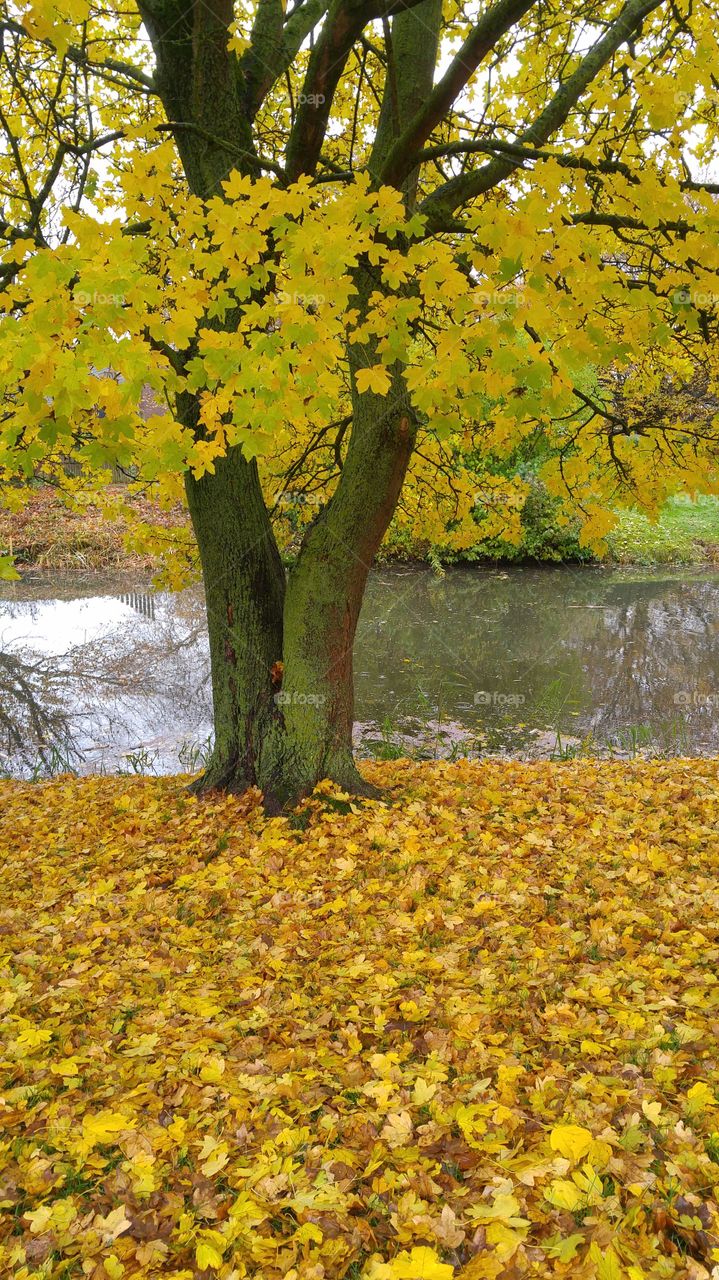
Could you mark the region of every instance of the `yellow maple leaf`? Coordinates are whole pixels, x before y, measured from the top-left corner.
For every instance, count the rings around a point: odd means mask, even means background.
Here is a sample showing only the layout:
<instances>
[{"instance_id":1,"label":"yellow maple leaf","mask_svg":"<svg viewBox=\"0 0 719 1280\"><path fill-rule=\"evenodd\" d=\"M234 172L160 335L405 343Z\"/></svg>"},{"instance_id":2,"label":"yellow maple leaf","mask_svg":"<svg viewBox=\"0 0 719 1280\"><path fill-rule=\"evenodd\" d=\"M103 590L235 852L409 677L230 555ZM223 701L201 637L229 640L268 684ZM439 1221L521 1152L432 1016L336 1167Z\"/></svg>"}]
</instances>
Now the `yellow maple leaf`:
<instances>
[{"instance_id":1,"label":"yellow maple leaf","mask_svg":"<svg viewBox=\"0 0 719 1280\"><path fill-rule=\"evenodd\" d=\"M369 368L361 369L356 373L356 380L357 388L360 393L371 391L379 395L386 395L391 385L391 381L388 372L381 366L374 366Z\"/></svg>"},{"instance_id":2,"label":"yellow maple leaf","mask_svg":"<svg viewBox=\"0 0 719 1280\"><path fill-rule=\"evenodd\" d=\"M68 1057L50 1065L50 1071L64 1078L69 1078L77 1076L79 1068L79 1060L75 1057Z\"/></svg>"},{"instance_id":3,"label":"yellow maple leaf","mask_svg":"<svg viewBox=\"0 0 719 1280\"><path fill-rule=\"evenodd\" d=\"M706 1082L700 1081L692 1086L687 1092L688 1110L691 1112L697 1112L717 1105L716 1099L713 1091Z\"/></svg>"},{"instance_id":4,"label":"yellow maple leaf","mask_svg":"<svg viewBox=\"0 0 719 1280\"><path fill-rule=\"evenodd\" d=\"M593 1139L592 1133L585 1128L573 1124L556 1126L550 1133L550 1147L566 1158L576 1162L580 1160L589 1152Z\"/></svg>"},{"instance_id":5,"label":"yellow maple leaf","mask_svg":"<svg viewBox=\"0 0 719 1280\"><path fill-rule=\"evenodd\" d=\"M402 1251L388 1263L376 1263L370 1266L368 1276L373 1280L451 1280L455 1270L451 1265L441 1262L435 1250L425 1246L413 1247L410 1252Z\"/></svg>"},{"instance_id":6,"label":"yellow maple leaf","mask_svg":"<svg viewBox=\"0 0 719 1280\"><path fill-rule=\"evenodd\" d=\"M419 1077L415 1082L413 1090L413 1102L420 1106L427 1104L435 1094L437 1089L436 1084Z\"/></svg>"},{"instance_id":7,"label":"yellow maple leaf","mask_svg":"<svg viewBox=\"0 0 719 1280\"><path fill-rule=\"evenodd\" d=\"M582 1203L583 1198L581 1192L573 1181L561 1179L555 1179L551 1183L546 1193L546 1198L548 1202L556 1207L573 1211Z\"/></svg>"},{"instance_id":8,"label":"yellow maple leaf","mask_svg":"<svg viewBox=\"0 0 719 1280\"><path fill-rule=\"evenodd\" d=\"M200 1078L207 1083L220 1083L225 1070L225 1062L223 1058L216 1056L210 1056L200 1069Z\"/></svg>"},{"instance_id":9,"label":"yellow maple leaf","mask_svg":"<svg viewBox=\"0 0 719 1280\"><path fill-rule=\"evenodd\" d=\"M222 1266L223 1254L228 1241L217 1231L209 1229L202 1232L197 1242L195 1253L197 1265L200 1269L209 1268L217 1270Z\"/></svg>"},{"instance_id":10,"label":"yellow maple leaf","mask_svg":"<svg viewBox=\"0 0 719 1280\"><path fill-rule=\"evenodd\" d=\"M121 1131L135 1128L135 1122L119 1113L108 1111L100 1112L93 1116L86 1115L83 1119L82 1132L84 1140L91 1145L96 1145L111 1142Z\"/></svg>"}]
</instances>

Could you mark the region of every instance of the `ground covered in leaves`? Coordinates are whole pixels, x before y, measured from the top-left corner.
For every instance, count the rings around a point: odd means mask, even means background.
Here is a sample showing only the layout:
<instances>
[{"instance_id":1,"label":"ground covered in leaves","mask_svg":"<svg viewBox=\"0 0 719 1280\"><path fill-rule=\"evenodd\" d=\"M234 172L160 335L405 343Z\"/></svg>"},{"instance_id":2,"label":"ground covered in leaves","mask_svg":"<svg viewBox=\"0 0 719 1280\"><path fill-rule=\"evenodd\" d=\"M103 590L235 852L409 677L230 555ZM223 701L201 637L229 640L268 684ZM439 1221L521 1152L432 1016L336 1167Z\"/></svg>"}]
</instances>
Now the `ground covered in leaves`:
<instances>
[{"instance_id":1,"label":"ground covered in leaves","mask_svg":"<svg viewBox=\"0 0 719 1280\"><path fill-rule=\"evenodd\" d=\"M608 1280L710 1276L719 1258L719 765L714 760L645 763L396 763L366 767L387 790L387 800L350 806L327 789L294 819L264 819L255 796L198 802L177 779L66 779L42 785L0 783L0 1272L4 1276L107 1280L151 1276L308 1280L562 1276Z\"/></svg>"},{"instance_id":2,"label":"ground covered in leaves","mask_svg":"<svg viewBox=\"0 0 719 1280\"><path fill-rule=\"evenodd\" d=\"M143 497L133 497L132 504L137 521L146 521L155 532L152 552L142 545L127 546L128 525L126 519L108 514L88 503L75 510L68 509L49 485L34 490L26 505L17 512L0 509L0 552L12 553L21 571L92 574L112 570L148 574L161 568L163 550L175 545L187 526L187 514L180 508L166 513L155 503ZM107 491L107 497L126 495L121 487Z\"/></svg>"}]
</instances>

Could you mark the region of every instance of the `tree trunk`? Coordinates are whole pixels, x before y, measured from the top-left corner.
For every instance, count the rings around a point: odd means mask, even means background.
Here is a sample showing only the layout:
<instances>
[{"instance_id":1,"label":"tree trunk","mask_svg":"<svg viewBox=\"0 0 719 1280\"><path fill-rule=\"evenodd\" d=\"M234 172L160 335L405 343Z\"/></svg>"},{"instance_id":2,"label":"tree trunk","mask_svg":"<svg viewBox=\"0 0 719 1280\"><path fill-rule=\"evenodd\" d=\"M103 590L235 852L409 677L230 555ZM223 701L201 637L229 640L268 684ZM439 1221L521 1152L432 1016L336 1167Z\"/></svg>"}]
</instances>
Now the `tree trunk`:
<instances>
[{"instance_id":1,"label":"tree trunk","mask_svg":"<svg viewBox=\"0 0 719 1280\"><path fill-rule=\"evenodd\" d=\"M352 736L354 716L353 643L368 573L395 508L411 452L414 432L406 392L398 381L387 398L354 393L354 425L341 480L330 502L307 532L287 584L262 496L255 463L247 462L236 448L217 461L214 475L186 479L188 501L201 559L205 586L213 687L215 745L207 771L194 788L200 792L220 788L239 792L254 784L262 789L267 809L274 812L291 807L326 777L353 794L371 794L353 761Z\"/></svg>"},{"instance_id":2,"label":"tree trunk","mask_svg":"<svg viewBox=\"0 0 719 1280\"><path fill-rule=\"evenodd\" d=\"M237 447L216 462L214 474L206 474L198 480L186 474L186 491L203 570L210 650L215 736L213 753L205 775L196 786L199 791L219 788L240 791L260 781L263 749L272 739L276 718L274 696L282 654L282 635L285 576L260 489L256 463L246 461Z\"/></svg>"},{"instance_id":3,"label":"tree trunk","mask_svg":"<svg viewBox=\"0 0 719 1280\"><path fill-rule=\"evenodd\" d=\"M388 397L356 391L356 370L381 360L371 343L347 349L352 387L352 429L346 458L333 497L308 531L287 583L261 491L256 465L234 448L200 479L187 474L186 491L204 575L212 673L215 743L210 763L195 790L262 788L269 809L289 807L326 777L352 792L368 791L353 762L352 733L354 713L352 651L367 575L396 506L414 441L415 424L401 370L395 368ZM202 199L222 195L222 183L232 170L256 176L260 171L254 155L251 103L256 64L238 75L238 60L228 52L228 34L234 15L233 0L210 0L192 5L185 0L138 0L138 7L155 50L157 87L171 125L190 190ZM440 0L423 0L416 17L400 14L395 18L391 79L370 167L375 173L406 119L431 89L441 9ZM187 391L178 396L178 417L197 435L201 435L198 401ZM273 6L260 7L253 34L275 48ZM362 310L378 282L360 268L357 273L357 302ZM236 318L230 313L207 323L231 331ZM417 175L410 175L404 187L406 203L413 204Z\"/></svg>"},{"instance_id":4,"label":"tree trunk","mask_svg":"<svg viewBox=\"0 0 719 1280\"><path fill-rule=\"evenodd\" d=\"M322 777L330 777L350 792L364 794L368 789L354 766L352 744L354 716L353 649L356 629L369 570L393 514L411 453L413 433L404 395L385 398L366 394L354 397L353 430L341 480L330 502L307 532L298 560L289 575L284 614L284 674L282 695L286 760L291 781L299 782L300 792L310 790Z\"/></svg>"}]
</instances>

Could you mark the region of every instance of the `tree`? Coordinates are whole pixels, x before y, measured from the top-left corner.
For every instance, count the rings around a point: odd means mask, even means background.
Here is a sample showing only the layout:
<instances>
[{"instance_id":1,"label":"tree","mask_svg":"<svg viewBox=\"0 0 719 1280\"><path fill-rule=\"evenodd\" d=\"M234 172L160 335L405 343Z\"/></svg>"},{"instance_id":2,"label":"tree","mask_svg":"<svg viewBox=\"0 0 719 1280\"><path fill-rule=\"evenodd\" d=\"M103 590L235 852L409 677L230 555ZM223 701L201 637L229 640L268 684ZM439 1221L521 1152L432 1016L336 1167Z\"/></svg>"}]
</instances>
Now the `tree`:
<instances>
[{"instance_id":1,"label":"tree","mask_svg":"<svg viewBox=\"0 0 719 1280\"><path fill-rule=\"evenodd\" d=\"M136 0L136 5L59 0L54 7L27 2L4 9L0 173L5 307L0 342L4 403L0 457L7 502L21 499L11 479L43 469L73 494L119 460L170 500L184 484L205 577L217 739L201 788L261 786L271 807L291 803L326 775L355 793L366 789L352 759L352 645L369 567L395 511L408 472L454 496L459 525L473 508L462 452L502 456L535 431L548 435L547 484L572 493L591 541L608 529L607 505L629 491L651 505L679 488L717 492L714 422L647 420L614 410L613 379L621 377L624 407L699 370L711 390L716 370L718 186L706 181L716 139L717 8L658 0L494 0L480 11L432 0L275 0ZM286 580L273 528L271 509L310 493L302 545ZM168 411L145 421L136 407L147 380ZM69 452L83 462L85 480L63 479L58 459ZM607 370L606 385L588 395L582 379L588 365Z\"/></svg>"}]
</instances>

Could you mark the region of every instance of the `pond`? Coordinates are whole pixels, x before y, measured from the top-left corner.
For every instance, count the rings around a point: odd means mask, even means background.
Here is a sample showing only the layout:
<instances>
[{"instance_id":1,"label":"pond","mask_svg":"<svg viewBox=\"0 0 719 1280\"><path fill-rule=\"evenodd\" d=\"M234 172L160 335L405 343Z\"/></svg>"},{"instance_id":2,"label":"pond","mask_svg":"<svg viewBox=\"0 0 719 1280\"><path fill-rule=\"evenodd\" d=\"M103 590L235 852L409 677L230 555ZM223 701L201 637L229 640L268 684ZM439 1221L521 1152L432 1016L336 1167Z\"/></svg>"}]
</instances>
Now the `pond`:
<instances>
[{"instance_id":1,"label":"pond","mask_svg":"<svg viewBox=\"0 0 719 1280\"><path fill-rule=\"evenodd\" d=\"M355 646L357 737L359 756L486 754L559 757L580 752L695 754L719 753L719 573L565 568L455 568L441 577L422 567L376 569L370 579ZM82 773L104 771L166 772L201 768L211 735L209 666L202 591L198 587L175 595L153 594L143 582L38 580L0 586L0 773L36 777L70 768Z\"/></svg>"}]
</instances>

